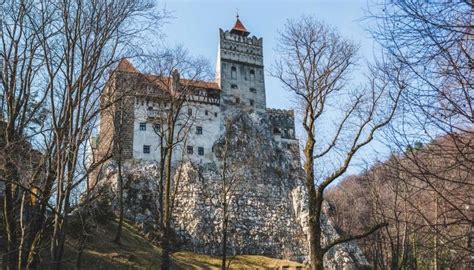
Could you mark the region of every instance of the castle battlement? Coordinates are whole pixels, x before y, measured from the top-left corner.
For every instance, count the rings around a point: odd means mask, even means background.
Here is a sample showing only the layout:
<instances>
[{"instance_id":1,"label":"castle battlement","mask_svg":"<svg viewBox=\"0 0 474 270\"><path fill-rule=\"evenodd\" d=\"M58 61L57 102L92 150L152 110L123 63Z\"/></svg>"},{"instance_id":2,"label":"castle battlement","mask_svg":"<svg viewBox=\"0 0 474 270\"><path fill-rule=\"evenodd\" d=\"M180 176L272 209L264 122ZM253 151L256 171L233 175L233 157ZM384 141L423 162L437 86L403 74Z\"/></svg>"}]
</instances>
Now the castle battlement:
<instances>
[{"instance_id":1,"label":"castle battlement","mask_svg":"<svg viewBox=\"0 0 474 270\"><path fill-rule=\"evenodd\" d=\"M224 31L223 29L219 29L220 33L220 37L222 41L223 40L238 43L246 43L244 44L255 46L256 48L261 47L263 47L263 39L255 36L249 37L244 36L231 33L231 31L230 30Z\"/></svg>"},{"instance_id":2,"label":"castle battlement","mask_svg":"<svg viewBox=\"0 0 474 270\"><path fill-rule=\"evenodd\" d=\"M269 118L272 125L274 135L279 137L279 139L285 139L294 140L296 139L295 134L295 130L294 111L292 110L277 109L267 108L266 112L267 112Z\"/></svg>"}]
</instances>

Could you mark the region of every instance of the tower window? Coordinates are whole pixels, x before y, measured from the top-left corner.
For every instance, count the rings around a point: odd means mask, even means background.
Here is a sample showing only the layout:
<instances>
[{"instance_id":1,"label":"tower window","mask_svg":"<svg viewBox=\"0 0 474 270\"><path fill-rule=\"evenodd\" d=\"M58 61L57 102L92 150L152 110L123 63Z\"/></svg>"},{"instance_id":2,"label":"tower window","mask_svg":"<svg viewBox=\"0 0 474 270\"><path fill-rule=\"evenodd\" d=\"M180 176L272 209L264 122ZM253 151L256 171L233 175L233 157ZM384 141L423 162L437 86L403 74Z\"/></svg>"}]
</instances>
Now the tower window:
<instances>
[{"instance_id":1,"label":"tower window","mask_svg":"<svg viewBox=\"0 0 474 270\"><path fill-rule=\"evenodd\" d=\"M236 79L236 74L237 70L236 67L232 66L231 69L231 79Z\"/></svg>"},{"instance_id":2,"label":"tower window","mask_svg":"<svg viewBox=\"0 0 474 270\"><path fill-rule=\"evenodd\" d=\"M218 115L217 111L216 113L215 111L214 116L217 117Z\"/></svg>"},{"instance_id":3,"label":"tower window","mask_svg":"<svg viewBox=\"0 0 474 270\"><path fill-rule=\"evenodd\" d=\"M141 122L139 125L139 130L142 131L146 131L146 122Z\"/></svg>"},{"instance_id":4,"label":"tower window","mask_svg":"<svg viewBox=\"0 0 474 270\"><path fill-rule=\"evenodd\" d=\"M198 147L198 155L203 156L204 154L204 148L202 147Z\"/></svg>"},{"instance_id":5,"label":"tower window","mask_svg":"<svg viewBox=\"0 0 474 270\"><path fill-rule=\"evenodd\" d=\"M197 126L196 129L196 134L201 135L203 133L203 129L202 126Z\"/></svg>"},{"instance_id":6,"label":"tower window","mask_svg":"<svg viewBox=\"0 0 474 270\"><path fill-rule=\"evenodd\" d=\"M143 145L143 153L148 154L150 153L150 145Z\"/></svg>"},{"instance_id":7,"label":"tower window","mask_svg":"<svg viewBox=\"0 0 474 270\"><path fill-rule=\"evenodd\" d=\"M250 90L249 88L250 92L255 93L257 92L255 88L250 88Z\"/></svg>"},{"instance_id":8,"label":"tower window","mask_svg":"<svg viewBox=\"0 0 474 270\"><path fill-rule=\"evenodd\" d=\"M250 79L251 81L255 80L255 71L254 70L250 70Z\"/></svg>"},{"instance_id":9,"label":"tower window","mask_svg":"<svg viewBox=\"0 0 474 270\"><path fill-rule=\"evenodd\" d=\"M254 100L252 99L249 100L250 106L254 106Z\"/></svg>"},{"instance_id":10,"label":"tower window","mask_svg":"<svg viewBox=\"0 0 474 270\"><path fill-rule=\"evenodd\" d=\"M240 103L240 98L237 97L235 102L238 104Z\"/></svg>"},{"instance_id":11,"label":"tower window","mask_svg":"<svg viewBox=\"0 0 474 270\"><path fill-rule=\"evenodd\" d=\"M192 116L192 110L190 107L188 110L188 115L191 116Z\"/></svg>"},{"instance_id":12,"label":"tower window","mask_svg":"<svg viewBox=\"0 0 474 270\"><path fill-rule=\"evenodd\" d=\"M235 84L232 84L231 87L232 89L236 89L239 87Z\"/></svg>"},{"instance_id":13,"label":"tower window","mask_svg":"<svg viewBox=\"0 0 474 270\"><path fill-rule=\"evenodd\" d=\"M205 115L207 116L208 115L208 111L206 109L205 111Z\"/></svg>"},{"instance_id":14,"label":"tower window","mask_svg":"<svg viewBox=\"0 0 474 270\"><path fill-rule=\"evenodd\" d=\"M193 154L193 146L187 146L187 154Z\"/></svg>"},{"instance_id":15,"label":"tower window","mask_svg":"<svg viewBox=\"0 0 474 270\"><path fill-rule=\"evenodd\" d=\"M159 132L161 127L159 123L157 123L153 125L153 128L155 132Z\"/></svg>"}]
</instances>

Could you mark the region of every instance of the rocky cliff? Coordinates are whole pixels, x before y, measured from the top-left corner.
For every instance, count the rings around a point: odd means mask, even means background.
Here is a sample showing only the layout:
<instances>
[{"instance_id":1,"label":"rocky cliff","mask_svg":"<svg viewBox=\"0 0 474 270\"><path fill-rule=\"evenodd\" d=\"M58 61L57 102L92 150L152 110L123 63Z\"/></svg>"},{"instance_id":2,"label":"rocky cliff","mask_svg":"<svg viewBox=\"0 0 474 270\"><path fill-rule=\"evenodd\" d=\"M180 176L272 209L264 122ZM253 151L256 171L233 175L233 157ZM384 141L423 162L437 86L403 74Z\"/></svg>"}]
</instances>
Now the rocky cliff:
<instances>
[{"instance_id":1,"label":"rocky cliff","mask_svg":"<svg viewBox=\"0 0 474 270\"><path fill-rule=\"evenodd\" d=\"M224 211L223 202L227 203L228 223L228 254L258 254L301 261L306 261L308 257L306 192L302 180L302 172L297 144L284 145L274 140L269 120L265 114L245 113L237 115L227 123L227 132L213 145L217 161L209 164L197 164L186 161L176 167L175 182L176 191L173 226L180 243L180 248L215 255L221 254L221 245ZM132 161L125 163L126 178L125 188L126 214L127 218L143 223L147 230L156 228L157 212L157 202L158 162ZM337 246L328 252L326 259L328 269L354 269L368 264L360 250L352 243ZM337 232L330 221L323 218L325 236L331 238L337 237ZM116 189L114 165L110 165L107 176L112 189Z\"/></svg>"}]
</instances>

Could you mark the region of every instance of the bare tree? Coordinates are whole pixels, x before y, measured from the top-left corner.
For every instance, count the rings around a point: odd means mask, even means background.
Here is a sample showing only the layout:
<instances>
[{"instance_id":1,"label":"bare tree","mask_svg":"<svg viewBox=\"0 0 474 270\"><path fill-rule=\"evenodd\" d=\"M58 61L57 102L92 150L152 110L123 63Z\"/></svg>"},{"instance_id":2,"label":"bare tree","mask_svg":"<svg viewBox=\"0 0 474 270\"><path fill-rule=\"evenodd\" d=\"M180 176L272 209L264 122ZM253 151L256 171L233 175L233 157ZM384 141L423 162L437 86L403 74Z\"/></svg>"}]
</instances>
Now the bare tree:
<instances>
[{"instance_id":1,"label":"bare tree","mask_svg":"<svg viewBox=\"0 0 474 270\"><path fill-rule=\"evenodd\" d=\"M406 68L408 75L407 86L410 90L402 94L403 109L403 121L397 121L389 137L396 151L400 152L418 140L429 146L416 154L410 147L399 166L403 173L410 175L409 184L418 183L417 186L430 190L432 198L436 198L431 209L438 211L440 206L445 209L450 209L450 216L456 215L456 219L451 221L453 227L462 226L467 238L472 238L472 199L468 194L472 193L473 182L472 177L473 169L472 147L474 118L473 57L474 53L473 38L474 2L467 1L425 3L417 1L395 2L383 5L371 5L369 19L373 19L374 25L370 30L374 37L382 47L384 53ZM439 239L445 237L444 242L455 243L459 234L444 234L439 222L428 222L431 218L421 211L430 227L434 246L438 247ZM439 268L439 248L433 247L433 268Z\"/></svg>"},{"instance_id":2,"label":"bare tree","mask_svg":"<svg viewBox=\"0 0 474 270\"><path fill-rule=\"evenodd\" d=\"M37 164L27 180L16 177L19 163L6 162L6 170L2 177L6 184L4 202L4 221L8 243L4 263L11 269L34 268L38 266L41 246L48 240L47 229L52 225L53 230L50 243L50 261L55 269L59 269L64 250L65 232L68 216L75 202L75 194L93 168L80 168L81 160L100 108L97 101L104 86L106 73L121 57L133 53L129 49L138 34L149 29L162 14L154 15L153 5L147 1L120 1L96 2L71 1L56 3L45 1L12 1L2 4L2 33L0 51L2 66L2 114L6 120L5 141L8 157L17 141L25 139L35 143L41 154L36 156ZM30 194L37 199L28 206L23 198ZM26 216L26 211L34 214Z\"/></svg>"},{"instance_id":3,"label":"bare tree","mask_svg":"<svg viewBox=\"0 0 474 270\"><path fill-rule=\"evenodd\" d=\"M369 219L377 222L386 221L391 224L374 235L358 242L374 266L383 269L400 269L405 268L414 269L426 267L438 268L452 267L456 269L469 269L469 260L471 252L466 244L466 236L470 231L469 221L464 214L465 209L458 207L467 205L472 198L471 189L465 182L473 177L471 172L463 170L462 159L455 159L442 154L454 147L448 136L424 146L409 147L404 153L393 154L390 159L374 166L363 174L346 179L335 187L330 194L330 201L336 206L338 218L336 220L337 225L345 231L360 232ZM343 214L344 206L350 205L350 212ZM436 171L436 175L429 173ZM442 191L438 194L435 190Z\"/></svg>"},{"instance_id":4,"label":"bare tree","mask_svg":"<svg viewBox=\"0 0 474 270\"><path fill-rule=\"evenodd\" d=\"M323 243L321 218L325 191L329 185L342 176L347 170L356 154L373 140L375 132L389 123L395 112L401 89L400 85L394 85L395 91L390 91L387 78L371 76L368 86L359 90L347 88L351 69L356 63L357 47L351 42L342 38L336 31L311 17L303 17L299 19L288 21L280 35L279 46L280 59L276 63L273 75L279 79L287 89L296 95L302 111L302 122L306 137L304 148L304 161L305 181L308 194L309 218L309 238L311 262L312 269L324 269L323 257L326 252L337 244L365 237L387 224L383 223L376 224L361 234L353 235L344 235L331 242ZM329 117L335 125L330 128ZM331 157L333 166L328 165Z\"/></svg>"},{"instance_id":5,"label":"bare tree","mask_svg":"<svg viewBox=\"0 0 474 270\"><path fill-rule=\"evenodd\" d=\"M171 238L172 228L171 229L172 216L182 172L182 168L186 147L186 143L189 137L190 130L196 118L198 107L194 106L193 99L201 90L208 88L202 80L210 75L208 62L204 59L190 56L188 52L180 46L154 53L148 65L152 75L146 77L154 91L144 96L150 98L159 103L159 108L147 113L151 114L150 120L159 139L160 157L159 178L160 200L159 210L162 232L161 245L163 249L161 265L162 269L170 269Z\"/></svg>"},{"instance_id":6,"label":"bare tree","mask_svg":"<svg viewBox=\"0 0 474 270\"><path fill-rule=\"evenodd\" d=\"M220 160L219 173L220 178L219 189L219 202L222 213L221 228L222 259L221 268L223 270L229 269L231 263L228 259L229 226L230 218L238 216L238 208L235 204L236 197L245 189L243 187L244 183L245 173L249 173L252 169L251 165L254 160L251 153L244 153L242 150L248 141L247 136L251 136L254 134L247 134L243 136L235 136L237 132L235 125L235 119L227 118L225 124L225 131L221 140L217 142L217 146L215 150L216 156ZM247 156L247 160L239 160L235 155ZM233 220L234 227L238 222L238 220Z\"/></svg>"}]
</instances>

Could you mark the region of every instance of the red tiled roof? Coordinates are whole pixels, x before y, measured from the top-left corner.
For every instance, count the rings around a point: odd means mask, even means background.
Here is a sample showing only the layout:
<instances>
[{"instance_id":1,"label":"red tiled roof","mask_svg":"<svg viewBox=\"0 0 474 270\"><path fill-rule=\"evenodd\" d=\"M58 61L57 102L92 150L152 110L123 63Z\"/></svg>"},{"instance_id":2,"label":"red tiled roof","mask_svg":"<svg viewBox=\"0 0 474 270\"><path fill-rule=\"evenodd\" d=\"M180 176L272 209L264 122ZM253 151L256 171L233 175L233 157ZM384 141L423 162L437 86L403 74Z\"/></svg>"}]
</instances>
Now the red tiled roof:
<instances>
[{"instance_id":1,"label":"red tiled roof","mask_svg":"<svg viewBox=\"0 0 474 270\"><path fill-rule=\"evenodd\" d=\"M197 88L201 89L214 90L220 91L219 85L215 82L208 81L198 80L180 79L180 84L185 86ZM171 80L171 78L169 77L153 75L145 75L145 76L149 81L158 85L158 86L167 88Z\"/></svg>"},{"instance_id":2,"label":"red tiled roof","mask_svg":"<svg viewBox=\"0 0 474 270\"><path fill-rule=\"evenodd\" d=\"M240 20L238 16L237 15L237 19L234 26L230 32L240 34L246 36L250 34L249 30L248 32L247 30L243 24Z\"/></svg>"},{"instance_id":3,"label":"red tiled roof","mask_svg":"<svg viewBox=\"0 0 474 270\"><path fill-rule=\"evenodd\" d=\"M241 31L244 32L248 32L247 30L240 20L240 19L237 18L236 22L233 28L235 30Z\"/></svg>"},{"instance_id":4,"label":"red tiled roof","mask_svg":"<svg viewBox=\"0 0 474 270\"><path fill-rule=\"evenodd\" d=\"M154 83L163 88L168 88L168 86L170 81L170 77L160 76L156 75L144 74L138 71L128 60L124 58L119 63L116 69L118 71L133 73L138 74L149 80L150 82ZM215 82L209 81L198 80L180 79L180 83L185 86L197 88L201 89L214 90L220 91L219 85Z\"/></svg>"}]
</instances>

